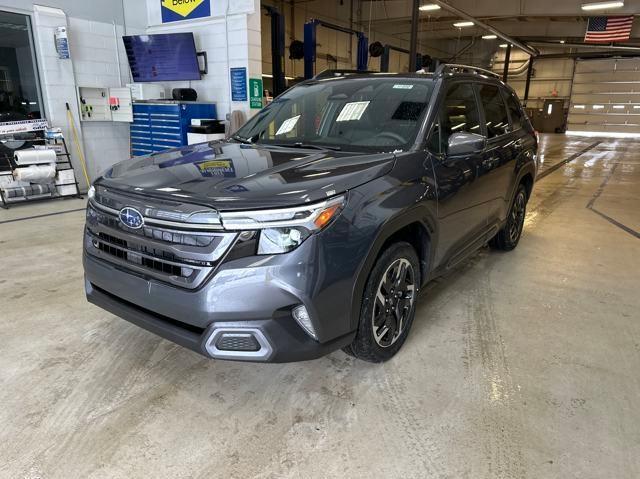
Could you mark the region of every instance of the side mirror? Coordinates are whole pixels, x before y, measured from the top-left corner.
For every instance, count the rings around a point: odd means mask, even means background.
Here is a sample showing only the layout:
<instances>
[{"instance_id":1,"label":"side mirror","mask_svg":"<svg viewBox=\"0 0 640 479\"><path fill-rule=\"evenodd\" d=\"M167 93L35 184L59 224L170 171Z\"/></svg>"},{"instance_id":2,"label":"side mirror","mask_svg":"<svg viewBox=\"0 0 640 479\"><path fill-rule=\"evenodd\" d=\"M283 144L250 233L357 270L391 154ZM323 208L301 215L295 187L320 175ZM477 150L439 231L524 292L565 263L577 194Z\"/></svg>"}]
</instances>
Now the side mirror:
<instances>
[{"instance_id":1,"label":"side mirror","mask_svg":"<svg viewBox=\"0 0 640 479\"><path fill-rule=\"evenodd\" d=\"M448 143L447 154L451 156L464 155L480 152L486 147L486 139L484 136L472 133L464 132L458 132L460 133L455 133L449 136Z\"/></svg>"}]
</instances>

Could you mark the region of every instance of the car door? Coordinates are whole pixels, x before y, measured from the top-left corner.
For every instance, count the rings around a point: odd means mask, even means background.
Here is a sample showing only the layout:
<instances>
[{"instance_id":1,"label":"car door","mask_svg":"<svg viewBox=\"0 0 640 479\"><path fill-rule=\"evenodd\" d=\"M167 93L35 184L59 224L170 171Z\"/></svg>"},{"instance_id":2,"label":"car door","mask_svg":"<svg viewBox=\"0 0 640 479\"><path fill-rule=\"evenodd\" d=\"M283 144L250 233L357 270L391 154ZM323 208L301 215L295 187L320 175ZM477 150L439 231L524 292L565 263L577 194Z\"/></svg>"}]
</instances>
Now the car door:
<instances>
[{"instance_id":1,"label":"car door","mask_svg":"<svg viewBox=\"0 0 640 479\"><path fill-rule=\"evenodd\" d=\"M461 132L483 134L477 94L473 85L470 81L455 81L445 86L445 94L439 106L439 113L437 121L428 140L428 148L432 155L432 164L437 186L438 238L434 261L436 266L452 266L477 247L486 241L487 219L488 210L485 203L486 187L481 166L485 152L481 150L465 155L453 155L448 152L448 141L452 134Z\"/></svg>"},{"instance_id":2,"label":"car door","mask_svg":"<svg viewBox=\"0 0 640 479\"><path fill-rule=\"evenodd\" d=\"M515 93L503 87L502 92L506 102L510 120L513 142L512 146L514 159L513 163L507 166L505 175L513 181L508 185L509 191L505 201L501 206L502 213L500 219L505 220L515 191L517 175L521 166L531 161L534 161L536 150L536 140L534 132L530 124L525 115L524 110L518 98Z\"/></svg>"},{"instance_id":3,"label":"car door","mask_svg":"<svg viewBox=\"0 0 640 479\"><path fill-rule=\"evenodd\" d=\"M480 170L479 174L485 178L482 194L483 200L487 205L489 226L496 232L506 216L510 195L515 173L515 160L518 154L519 142L511 126L506 104L500 87L492 83L477 83L478 96L482 106L483 120L487 137L487 146L479 166Z\"/></svg>"}]
</instances>

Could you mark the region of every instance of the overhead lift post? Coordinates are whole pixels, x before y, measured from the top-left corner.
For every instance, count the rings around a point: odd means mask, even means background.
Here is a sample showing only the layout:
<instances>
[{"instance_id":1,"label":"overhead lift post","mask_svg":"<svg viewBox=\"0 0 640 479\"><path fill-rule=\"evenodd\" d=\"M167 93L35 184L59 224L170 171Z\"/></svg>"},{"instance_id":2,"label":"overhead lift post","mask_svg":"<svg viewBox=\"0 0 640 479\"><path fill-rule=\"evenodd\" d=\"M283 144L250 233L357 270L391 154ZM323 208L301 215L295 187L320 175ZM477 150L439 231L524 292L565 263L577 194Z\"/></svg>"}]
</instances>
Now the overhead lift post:
<instances>
[{"instance_id":1,"label":"overhead lift post","mask_svg":"<svg viewBox=\"0 0 640 479\"><path fill-rule=\"evenodd\" d=\"M316 59L316 31L319 26L345 33L351 35L356 35L357 39L357 70L362 71L367 71L368 53L368 40L364 33L359 31L333 24L317 19L312 19L304 24L304 73L305 79L312 79L315 73L314 70Z\"/></svg>"},{"instance_id":2,"label":"overhead lift post","mask_svg":"<svg viewBox=\"0 0 640 479\"><path fill-rule=\"evenodd\" d=\"M273 88L273 97L276 97L286 90L286 85L284 67L285 41L285 34L284 17L276 8L267 5L263 5L267 13L271 20L271 45Z\"/></svg>"}]
</instances>

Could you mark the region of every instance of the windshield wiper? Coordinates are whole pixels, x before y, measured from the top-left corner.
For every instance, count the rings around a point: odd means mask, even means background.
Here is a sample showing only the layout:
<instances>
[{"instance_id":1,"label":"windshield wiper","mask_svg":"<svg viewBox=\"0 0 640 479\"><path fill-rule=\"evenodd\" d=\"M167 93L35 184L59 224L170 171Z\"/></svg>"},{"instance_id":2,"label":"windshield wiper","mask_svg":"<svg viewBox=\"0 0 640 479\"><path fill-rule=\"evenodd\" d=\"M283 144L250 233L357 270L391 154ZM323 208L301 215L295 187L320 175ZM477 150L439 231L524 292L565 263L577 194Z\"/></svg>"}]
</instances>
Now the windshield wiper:
<instances>
[{"instance_id":1,"label":"windshield wiper","mask_svg":"<svg viewBox=\"0 0 640 479\"><path fill-rule=\"evenodd\" d=\"M342 147L336 146L324 146L299 142L295 142L297 143L293 143L271 144L271 145L279 147L297 148L306 149L328 150L335 151L340 151Z\"/></svg>"}]
</instances>

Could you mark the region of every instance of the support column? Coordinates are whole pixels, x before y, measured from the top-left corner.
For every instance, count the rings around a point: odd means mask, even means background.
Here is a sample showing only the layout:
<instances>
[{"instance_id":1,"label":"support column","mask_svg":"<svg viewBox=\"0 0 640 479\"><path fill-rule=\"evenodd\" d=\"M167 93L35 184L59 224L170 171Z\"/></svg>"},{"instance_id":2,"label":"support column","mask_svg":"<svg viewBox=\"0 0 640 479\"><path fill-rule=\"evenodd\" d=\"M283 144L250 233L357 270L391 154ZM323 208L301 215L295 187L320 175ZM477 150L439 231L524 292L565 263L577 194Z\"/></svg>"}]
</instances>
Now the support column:
<instances>
[{"instance_id":1,"label":"support column","mask_svg":"<svg viewBox=\"0 0 640 479\"><path fill-rule=\"evenodd\" d=\"M507 83L508 79L509 65L512 45L508 42L505 54L504 66L503 75L503 83Z\"/></svg>"},{"instance_id":2,"label":"support column","mask_svg":"<svg viewBox=\"0 0 640 479\"><path fill-rule=\"evenodd\" d=\"M409 54L410 58L409 71L412 72L416 71L417 38L419 17L419 12L420 0L413 0L412 13L411 29L410 40L410 52Z\"/></svg>"},{"instance_id":3,"label":"support column","mask_svg":"<svg viewBox=\"0 0 640 479\"><path fill-rule=\"evenodd\" d=\"M532 55L529 60L529 64L528 66L526 79L524 95L523 100L524 105L526 106L528 100L530 87L530 84L533 71L534 58Z\"/></svg>"}]
</instances>

